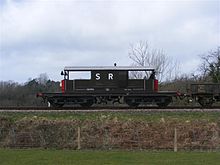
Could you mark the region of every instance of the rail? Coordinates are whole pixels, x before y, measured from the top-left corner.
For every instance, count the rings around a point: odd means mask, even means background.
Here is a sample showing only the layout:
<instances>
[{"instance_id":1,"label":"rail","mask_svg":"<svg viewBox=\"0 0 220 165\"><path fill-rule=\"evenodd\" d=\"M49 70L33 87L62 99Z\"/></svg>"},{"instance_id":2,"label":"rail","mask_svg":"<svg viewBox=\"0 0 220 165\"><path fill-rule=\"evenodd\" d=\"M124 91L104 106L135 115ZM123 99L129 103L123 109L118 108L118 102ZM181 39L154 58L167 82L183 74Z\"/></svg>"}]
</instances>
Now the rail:
<instances>
[{"instance_id":1,"label":"rail","mask_svg":"<svg viewBox=\"0 0 220 165\"><path fill-rule=\"evenodd\" d=\"M116 106L110 107L92 107L88 108L80 107L64 107L60 108L46 107L15 107L11 106L13 107L0 107L0 112L156 112L154 113L159 112L220 112L220 106L216 106L209 108L202 108L199 106L190 107L188 106L169 106L166 108L161 108L154 106L140 107L133 109L135 108L125 107L114 107Z\"/></svg>"}]
</instances>

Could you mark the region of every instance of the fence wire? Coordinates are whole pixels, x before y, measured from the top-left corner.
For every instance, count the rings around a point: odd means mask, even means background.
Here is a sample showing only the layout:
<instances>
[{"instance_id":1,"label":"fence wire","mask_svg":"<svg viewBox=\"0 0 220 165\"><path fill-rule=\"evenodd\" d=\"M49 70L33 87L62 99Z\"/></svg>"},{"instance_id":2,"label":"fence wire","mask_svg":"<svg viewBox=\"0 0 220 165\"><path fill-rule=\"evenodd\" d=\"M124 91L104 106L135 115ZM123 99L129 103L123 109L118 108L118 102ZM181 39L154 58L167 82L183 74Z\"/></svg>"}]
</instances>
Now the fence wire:
<instances>
[{"instance_id":1,"label":"fence wire","mask_svg":"<svg viewBox=\"0 0 220 165\"><path fill-rule=\"evenodd\" d=\"M155 123L135 121L125 121L121 122L117 121L74 121L55 121L43 120L39 121L27 120L17 122L13 123L9 121L0 121L0 147L21 148L54 148L61 149L65 148L68 149L95 149L108 150L115 149L138 150L173 150L176 146L178 150L220 150L220 123L202 122L186 122L182 123L172 122L155 122Z\"/></svg>"}]
</instances>

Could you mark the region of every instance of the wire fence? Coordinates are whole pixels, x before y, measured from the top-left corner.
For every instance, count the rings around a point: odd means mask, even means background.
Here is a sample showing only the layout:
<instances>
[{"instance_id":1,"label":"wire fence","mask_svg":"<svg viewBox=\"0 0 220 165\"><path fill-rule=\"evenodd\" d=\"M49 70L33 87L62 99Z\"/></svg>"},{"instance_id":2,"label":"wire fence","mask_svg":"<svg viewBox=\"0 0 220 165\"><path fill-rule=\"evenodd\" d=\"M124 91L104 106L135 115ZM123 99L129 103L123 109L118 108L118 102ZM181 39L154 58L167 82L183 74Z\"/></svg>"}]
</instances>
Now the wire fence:
<instances>
[{"instance_id":1,"label":"wire fence","mask_svg":"<svg viewBox=\"0 0 220 165\"><path fill-rule=\"evenodd\" d=\"M137 121L86 121L65 121L35 120L25 120L14 123L9 122L11 121L0 121L0 147L21 148L51 148L64 149L62 148L71 149L87 149L110 150L114 149L137 150L172 150L176 151L181 150L220 150L220 123L204 121L184 122L181 123L177 122L154 122L156 123Z\"/></svg>"}]
</instances>

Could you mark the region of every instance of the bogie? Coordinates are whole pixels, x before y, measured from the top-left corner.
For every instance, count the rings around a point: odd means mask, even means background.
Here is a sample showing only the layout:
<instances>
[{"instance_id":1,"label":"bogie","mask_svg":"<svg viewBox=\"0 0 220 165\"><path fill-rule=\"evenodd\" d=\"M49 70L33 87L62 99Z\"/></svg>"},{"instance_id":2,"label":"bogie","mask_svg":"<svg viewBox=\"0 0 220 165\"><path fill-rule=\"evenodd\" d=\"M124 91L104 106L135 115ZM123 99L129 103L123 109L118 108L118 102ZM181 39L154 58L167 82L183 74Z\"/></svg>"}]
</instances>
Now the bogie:
<instances>
[{"instance_id":1,"label":"bogie","mask_svg":"<svg viewBox=\"0 0 220 165\"><path fill-rule=\"evenodd\" d=\"M214 99L211 97L198 97L198 102L202 107L207 108L211 107L214 102Z\"/></svg>"}]
</instances>

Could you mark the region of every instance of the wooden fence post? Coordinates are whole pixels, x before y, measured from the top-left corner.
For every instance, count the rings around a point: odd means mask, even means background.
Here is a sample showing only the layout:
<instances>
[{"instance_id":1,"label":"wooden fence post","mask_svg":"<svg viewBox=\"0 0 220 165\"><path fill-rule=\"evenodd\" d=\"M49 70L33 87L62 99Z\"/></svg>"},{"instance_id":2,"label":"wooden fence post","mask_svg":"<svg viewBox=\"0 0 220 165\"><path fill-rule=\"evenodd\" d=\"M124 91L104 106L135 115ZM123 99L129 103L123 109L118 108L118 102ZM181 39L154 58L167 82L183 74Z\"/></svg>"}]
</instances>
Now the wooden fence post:
<instances>
[{"instance_id":1,"label":"wooden fence post","mask_svg":"<svg viewBox=\"0 0 220 165\"><path fill-rule=\"evenodd\" d=\"M78 131L77 136L78 134L77 139L77 147L78 145L77 149L80 150L81 148L81 142L80 144L81 140L81 132L80 127L78 127Z\"/></svg>"},{"instance_id":2,"label":"wooden fence post","mask_svg":"<svg viewBox=\"0 0 220 165\"><path fill-rule=\"evenodd\" d=\"M174 152L177 152L177 129L175 127L174 132Z\"/></svg>"}]
</instances>

